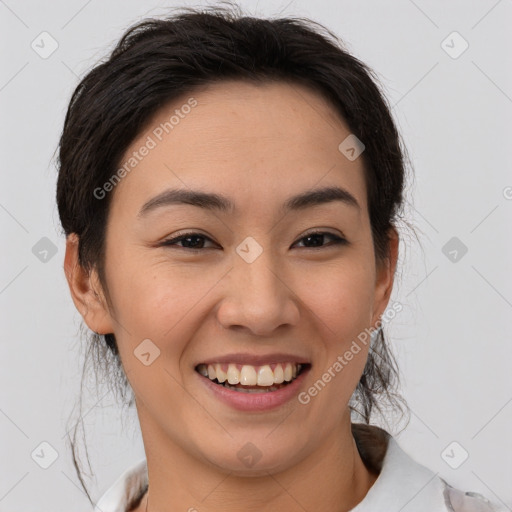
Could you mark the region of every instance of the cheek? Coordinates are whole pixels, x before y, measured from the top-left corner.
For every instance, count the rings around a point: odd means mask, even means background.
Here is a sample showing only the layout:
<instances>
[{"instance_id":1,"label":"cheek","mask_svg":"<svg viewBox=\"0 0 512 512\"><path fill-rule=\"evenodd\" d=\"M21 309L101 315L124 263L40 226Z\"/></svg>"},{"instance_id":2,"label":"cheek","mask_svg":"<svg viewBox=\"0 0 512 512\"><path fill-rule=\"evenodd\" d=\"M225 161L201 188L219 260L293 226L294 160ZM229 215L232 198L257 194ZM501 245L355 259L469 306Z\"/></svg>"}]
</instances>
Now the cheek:
<instances>
[{"instance_id":1,"label":"cheek","mask_svg":"<svg viewBox=\"0 0 512 512\"><path fill-rule=\"evenodd\" d=\"M180 273L153 269L144 271L133 272L129 278L118 275L116 296L113 300L119 312L119 322L124 328L118 329L119 350L125 371L135 392L147 403L152 403L155 399L167 401L171 396L176 403L181 403L181 387L176 383L182 381L180 362L189 340L193 338L197 329L198 315L201 314L200 303L214 283L212 279L195 279L180 277ZM139 356L147 352L152 361L147 367Z\"/></svg>"},{"instance_id":2,"label":"cheek","mask_svg":"<svg viewBox=\"0 0 512 512\"><path fill-rule=\"evenodd\" d=\"M373 288L371 267L363 262L351 264L346 261L341 261L336 264L326 265L314 272L309 273L312 277L304 284L304 292L303 297L307 297L306 303L313 313L323 324L326 331L339 343L346 341L354 337L370 325L373 306Z\"/></svg>"},{"instance_id":3,"label":"cheek","mask_svg":"<svg viewBox=\"0 0 512 512\"><path fill-rule=\"evenodd\" d=\"M136 345L146 338L152 339L163 350L176 352L183 349L187 338L185 330L194 327L201 310L201 303L219 280L219 276L214 272L197 272L191 267L171 265L167 261L147 266L133 264L130 271L127 264L123 273L119 269L112 269L112 299L118 312L117 320L125 326L131 340L130 345ZM186 321L193 318L194 322ZM122 335L127 334L121 330Z\"/></svg>"},{"instance_id":4,"label":"cheek","mask_svg":"<svg viewBox=\"0 0 512 512\"><path fill-rule=\"evenodd\" d=\"M346 408L363 372L367 360L370 342L369 327L371 323L373 292L371 267L362 262L345 262L326 266L320 271L313 273L314 277L303 287L303 296L307 298L306 306L310 309L317 342L315 348L317 364L310 385L299 398L301 404L306 404L306 412L311 418L322 417L327 419L322 427L326 432L331 426L330 419L339 418L345 414Z\"/></svg>"}]
</instances>

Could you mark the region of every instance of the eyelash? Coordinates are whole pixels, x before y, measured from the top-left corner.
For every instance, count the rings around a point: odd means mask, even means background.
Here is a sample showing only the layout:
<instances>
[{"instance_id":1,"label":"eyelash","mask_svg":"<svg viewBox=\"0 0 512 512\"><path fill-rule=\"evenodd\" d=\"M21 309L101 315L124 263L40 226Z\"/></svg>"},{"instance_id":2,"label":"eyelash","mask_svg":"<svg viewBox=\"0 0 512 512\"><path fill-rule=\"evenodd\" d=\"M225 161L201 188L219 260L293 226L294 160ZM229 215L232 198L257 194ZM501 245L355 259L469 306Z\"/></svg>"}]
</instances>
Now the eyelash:
<instances>
[{"instance_id":1,"label":"eyelash","mask_svg":"<svg viewBox=\"0 0 512 512\"><path fill-rule=\"evenodd\" d=\"M325 245L318 247L304 247L307 249L320 249L326 247L330 247L333 245L348 245L348 241L346 239L329 232L319 230L308 233L297 241L301 241L309 237L317 235L326 235L330 237L334 240L333 244L325 246ZM179 242L180 242L187 238L194 237L199 237L209 241L214 242L208 237L200 233L196 232L187 232L171 239L165 240L158 246L172 246ZM193 252L197 252L204 251L204 248L198 249L194 248L182 247L177 246L181 249Z\"/></svg>"}]
</instances>

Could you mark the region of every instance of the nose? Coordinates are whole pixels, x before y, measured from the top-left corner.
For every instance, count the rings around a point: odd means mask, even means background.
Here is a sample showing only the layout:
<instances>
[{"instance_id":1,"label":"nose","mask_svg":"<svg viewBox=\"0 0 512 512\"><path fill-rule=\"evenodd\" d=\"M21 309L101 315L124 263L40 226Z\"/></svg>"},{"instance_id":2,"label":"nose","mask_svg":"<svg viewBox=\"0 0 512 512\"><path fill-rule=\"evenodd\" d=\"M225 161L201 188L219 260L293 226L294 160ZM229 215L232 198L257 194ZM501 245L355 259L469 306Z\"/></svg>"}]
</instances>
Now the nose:
<instances>
[{"instance_id":1,"label":"nose","mask_svg":"<svg viewBox=\"0 0 512 512\"><path fill-rule=\"evenodd\" d=\"M218 320L224 328L229 329L246 330L253 334L261 336L270 336L279 328L289 327L298 325L300 312L299 307L299 298L295 292L291 277L282 271L283 265L272 259L270 251L263 251L258 258L250 263L235 254L233 267L226 277L224 284L224 295L217 311Z\"/></svg>"}]
</instances>

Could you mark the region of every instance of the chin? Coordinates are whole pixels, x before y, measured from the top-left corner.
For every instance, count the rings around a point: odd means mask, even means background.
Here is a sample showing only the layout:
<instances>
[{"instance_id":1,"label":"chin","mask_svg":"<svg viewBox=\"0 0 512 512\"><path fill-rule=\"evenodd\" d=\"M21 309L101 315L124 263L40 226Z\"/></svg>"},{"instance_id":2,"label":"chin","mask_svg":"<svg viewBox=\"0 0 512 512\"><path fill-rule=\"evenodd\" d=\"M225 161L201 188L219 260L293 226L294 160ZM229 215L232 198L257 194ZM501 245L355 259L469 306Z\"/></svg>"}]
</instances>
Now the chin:
<instances>
[{"instance_id":1,"label":"chin","mask_svg":"<svg viewBox=\"0 0 512 512\"><path fill-rule=\"evenodd\" d=\"M205 459L216 468L240 477L255 477L268 476L269 473L278 473L289 468L298 463L300 456L297 450L298 443L289 438L286 445L281 444L277 450L275 442L271 442L264 437L268 434L266 432L256 440L250 441L250 436L245 436L243 441L233 442L223 450L213 453L207 449L202 452Z\"/></svg>"}]
</instances>

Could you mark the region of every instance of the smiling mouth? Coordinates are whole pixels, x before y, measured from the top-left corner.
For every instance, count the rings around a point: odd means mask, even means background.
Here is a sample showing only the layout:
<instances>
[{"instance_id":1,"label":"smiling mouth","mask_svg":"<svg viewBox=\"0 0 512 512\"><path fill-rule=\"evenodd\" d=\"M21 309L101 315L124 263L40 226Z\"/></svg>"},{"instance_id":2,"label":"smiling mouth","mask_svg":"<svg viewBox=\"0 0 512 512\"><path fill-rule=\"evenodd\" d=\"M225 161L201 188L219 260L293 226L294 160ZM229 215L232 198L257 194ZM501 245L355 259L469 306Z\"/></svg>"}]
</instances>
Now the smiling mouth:
<instances>
[{"instance_id":1,"label":"smiling mouth","mask_svg":"<svg viewBox=\"0 0 512 512\"><path fill-rule=\"evenodd\" d=\"M300 363L289 362L287 363L280 363L258 366L229 363L199 364L195 369L198 373L212 381L214 383L229 389L236 391L248 393L260 393L276 391L288 385L311 366L309 363Z\"/></svg>"}]
</instances>

